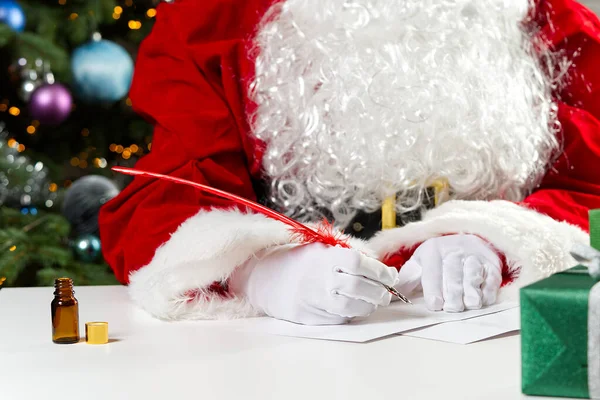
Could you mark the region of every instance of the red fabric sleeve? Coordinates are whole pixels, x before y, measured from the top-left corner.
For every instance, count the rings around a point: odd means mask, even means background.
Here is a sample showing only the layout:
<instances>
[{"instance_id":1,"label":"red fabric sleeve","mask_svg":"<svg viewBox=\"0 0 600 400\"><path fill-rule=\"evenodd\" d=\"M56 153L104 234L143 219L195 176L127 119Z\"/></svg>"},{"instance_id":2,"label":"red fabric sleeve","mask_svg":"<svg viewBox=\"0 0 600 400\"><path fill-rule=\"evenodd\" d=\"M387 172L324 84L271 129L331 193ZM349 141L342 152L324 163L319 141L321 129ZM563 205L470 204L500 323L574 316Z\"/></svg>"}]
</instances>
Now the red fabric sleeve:
<instances>
[{"instance_id":1,"label":"red fabric sleeve","mask_svg":"<svg viewBox=\"0 0 600 400\"><path fill-rule=\"evenodd\" d=\"M403 247L392 253L387 254L381 261L388 266L395 268L399 271L404 265L412 256L417 249L422 243L421 242L409 247Z\"/></svg>"},{"instance_id":2,"label":"red fabric sleeve","mask_svg":"<svg viewBox=\"0 0 600 400\"><path fill-rule=\"evenodd\" d=\"M265 0L252 0L241 2L210 0L179 0L171 4L162 3L158 6L155 26L140 48L130 95L135 110L155 125L151 152L137 163L136 167L175 176L210 185L255 200L255 195L251 181L251 171L257 170L258 161L253 151L255 146L247 134L243 77L250 76L251 66L244 56L244 40L255 27L263 9L269 5ZM158 247L167 240L180 224L202 208L231 206L230 202L203 193L193 188L148 178L137 178L102 208L99 219L101 237L104 256L120 282L128 284L129 273L149 263Z\"/></svg>"},{"instance_id":3,"label":"red fabric sleeve","mask_svg":"<svg viewBox=\"0 0 600 400\"><path fill-rule=\"evenodd\" d=\"M565 56L573 61L568 73L568 77L556 95L559 100L558 116L562 127L562 153L542 182L538 190L524 200L524 204L559 221L566 221L588 231L588 209L600 208L600 40L600 22L597 16L577 2L570 0L552 0L539 2L535 23L541 27L539 34L541 39L550 44L552 50L559 51L561 58Z\"/></svg>"}]
</instances>

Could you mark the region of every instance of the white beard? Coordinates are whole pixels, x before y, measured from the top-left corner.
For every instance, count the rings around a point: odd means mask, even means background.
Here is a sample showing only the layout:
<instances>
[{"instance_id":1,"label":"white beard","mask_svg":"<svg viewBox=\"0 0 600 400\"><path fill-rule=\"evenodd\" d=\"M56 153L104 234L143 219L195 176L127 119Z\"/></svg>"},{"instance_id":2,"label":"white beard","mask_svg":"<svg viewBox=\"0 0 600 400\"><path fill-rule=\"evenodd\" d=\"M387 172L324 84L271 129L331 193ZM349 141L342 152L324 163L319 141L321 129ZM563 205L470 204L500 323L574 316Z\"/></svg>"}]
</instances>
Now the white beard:
<instances>
[{"instance_id":1,"label":"white beard","mask_svg":"<svg viewBox=\"0 0 600 400\"><path fill-rule=\"evenodd\" d=\"M263 165L271 184L270 197L277 207L298 218L313 219L325 210L343 227L358 210L373 211L378 209L386 196L397 192L399 213L422 205L424 189L435 179L441 177L449 180L455 198L520 200L540 182L557 147L555 109L551 96L551 83L533 53L531 38L519 25L529 7L526 0L300 0L287 0L272 7L256 36L256 76L250 88L250 97L259 105L251 121L253 134L267 145Z\"/></svg>"}]
</instances>

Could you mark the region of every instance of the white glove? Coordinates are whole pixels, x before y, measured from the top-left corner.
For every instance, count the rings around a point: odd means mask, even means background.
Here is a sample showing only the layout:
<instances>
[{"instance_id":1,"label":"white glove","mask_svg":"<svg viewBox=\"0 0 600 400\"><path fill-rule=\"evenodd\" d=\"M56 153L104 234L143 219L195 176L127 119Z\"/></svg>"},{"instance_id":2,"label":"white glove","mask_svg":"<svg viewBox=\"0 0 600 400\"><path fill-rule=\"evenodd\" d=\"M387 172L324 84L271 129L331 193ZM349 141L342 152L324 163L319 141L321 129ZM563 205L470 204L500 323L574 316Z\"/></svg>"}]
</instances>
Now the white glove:
<instances>
[{"instance_id":1,"label":"white glove","mask_svg":"<svg viewBox=\"0 0 600 400\"><path fill-rule=\"evenodd\" d=\"M355 317L369 316L379 306L385 306L390 303L391 295L380 285L363 277L368 277L392 286L397 283L397 271L372 258L366 256L355 250L328 246L318 243L304 245L287 245L265 250L258 254L236 270L229 280L230 291L239 296L244 296L254 307L275 318L302 324L315 325L343 324Z\"/></svg>"},{"instance_id":2,"label":"white glove","mask_svg":"<svg viewBox=\"0 0 600 400\"><path fill-rule=\"evenodd\" d=\"M491 305L495 303L502 281L502 265L499 257L485 241L475 235L451 235L429 239L421 244L410 259L401 269L399 275L399 283L394 287L406 295L418 289L422 289L427 308L433 311L461 312L467 309L479 309L483 306Z\"/></svg>"}]
</instances>

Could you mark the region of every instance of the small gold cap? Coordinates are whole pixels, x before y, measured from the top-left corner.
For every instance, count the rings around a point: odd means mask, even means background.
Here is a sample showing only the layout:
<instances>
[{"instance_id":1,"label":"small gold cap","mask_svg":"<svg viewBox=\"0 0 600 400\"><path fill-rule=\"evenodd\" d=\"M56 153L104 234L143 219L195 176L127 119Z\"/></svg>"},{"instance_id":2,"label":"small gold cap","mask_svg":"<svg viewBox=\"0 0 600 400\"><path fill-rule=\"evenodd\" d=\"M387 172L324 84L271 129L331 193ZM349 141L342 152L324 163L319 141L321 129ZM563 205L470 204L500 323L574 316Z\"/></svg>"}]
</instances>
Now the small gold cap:
<instances>
[{"instance_id":1,"label":"small gold cap","mask_svg":"<svg viewBox=\"0 0 600 400\"><path fill-rule=\"evenodd\" d=\"M86 338L86 342L89 344L104 344L108 343L108 322L88 322L85 324Z\"/></svg>"}]
</instances>

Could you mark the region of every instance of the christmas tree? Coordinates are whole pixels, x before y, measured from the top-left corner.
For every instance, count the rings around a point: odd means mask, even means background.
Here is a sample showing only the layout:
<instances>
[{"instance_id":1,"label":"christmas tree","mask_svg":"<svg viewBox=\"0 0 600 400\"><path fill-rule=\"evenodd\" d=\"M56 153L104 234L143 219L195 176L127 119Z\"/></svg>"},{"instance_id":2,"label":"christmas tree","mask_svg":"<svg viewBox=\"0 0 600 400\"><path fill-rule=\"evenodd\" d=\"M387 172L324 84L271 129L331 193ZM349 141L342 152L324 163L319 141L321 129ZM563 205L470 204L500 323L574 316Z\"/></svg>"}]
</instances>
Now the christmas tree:
<instances>
[{"instance_id":1,"label":"christmas tree","mask_svg":"<svg viewBox=\"0 0 600 400\"><path fill-rule=\"evenodd\" d=\"M0 286L31 286L52 284L55 277L70 276L78 285L117 283L101 255L97 223L98 208L128 183L126 176L115 176L109 169L115 165L131 166L151 148L151 126L134 113L128 96L137 48L152 27L156 13L156 0L0 0Z\"/></svg>"}]
</instances>

